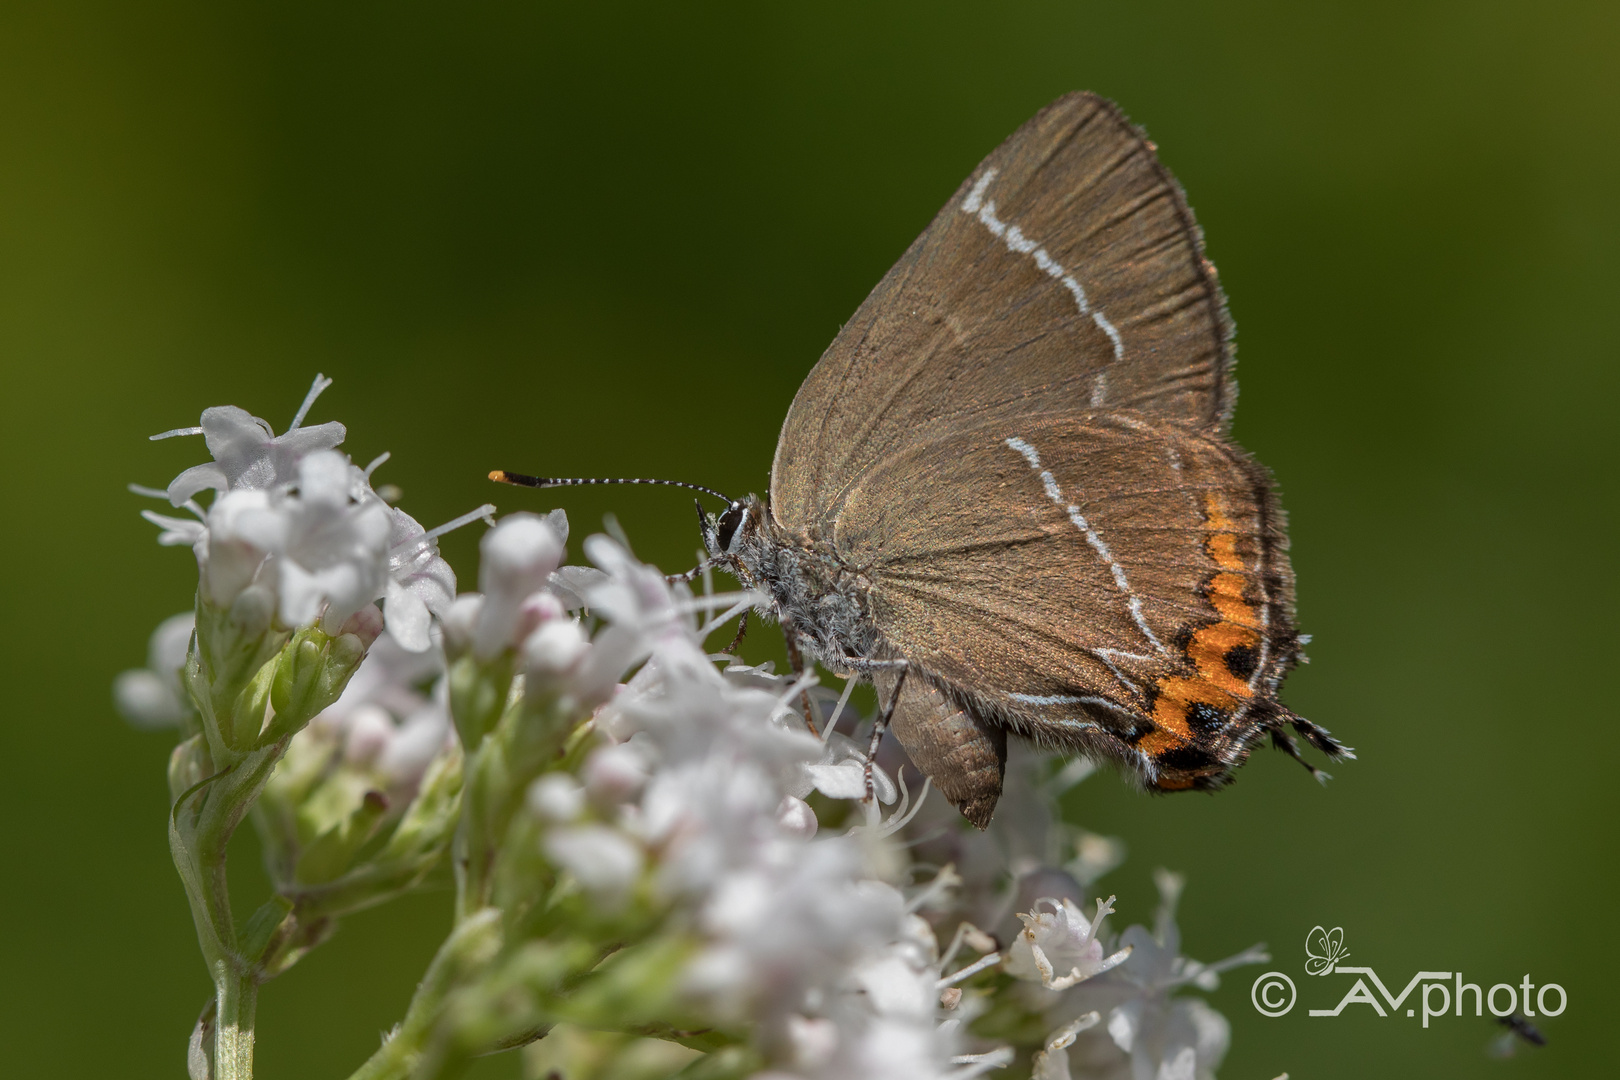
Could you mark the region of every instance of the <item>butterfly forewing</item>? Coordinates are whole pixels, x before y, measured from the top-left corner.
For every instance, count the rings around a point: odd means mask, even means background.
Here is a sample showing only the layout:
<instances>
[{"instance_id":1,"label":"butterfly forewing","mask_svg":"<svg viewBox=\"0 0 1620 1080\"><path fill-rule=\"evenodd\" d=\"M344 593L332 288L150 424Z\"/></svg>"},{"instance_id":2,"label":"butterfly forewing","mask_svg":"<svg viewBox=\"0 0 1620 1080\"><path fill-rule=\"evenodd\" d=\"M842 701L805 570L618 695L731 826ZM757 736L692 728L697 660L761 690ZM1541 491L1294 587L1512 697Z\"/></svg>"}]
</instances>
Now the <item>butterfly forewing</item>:
<instances>
[{"instance_id":1,"label":"butterfly forewing","mask_svg":"<svg viewBox=\"0 0 1620 1080\"><path fill-rule=\"evenodd\" d=\"M854 315L804 383L786 419L773 468L771 510L778 523L799 534L828 519L853 480L896 449L953 429L1042 414L1067 415L1099 409L1126 409L1212 431L1223 427L1230 405L1228 325L1223 300L1184 197L1146 139L1112 104L1089 94L1071 94L1050 105L986 158Z\"/></svg>"},{"instance_id":2,"label":"butterfly forewing","mask_svg":"<svg viewBox=\"0 0 1620 1080\"><path fill-rule=\"evenodd\" d=\"M1333 757L1349 750L1276 702L1277 685L1298 656L1286 538L1267 472L1226 439L1232 399L1230 321L1190 209L1151 144L1110 102L1074 93L1046 108L983 161L874 291L811 372L789 410L775 458L765 539L737 550L747 578L767 585L791 641L831 666L873 675L901 742L946 795L976 824L986 824L999 796L1007 731L1126 763L1155 790L1219 787L1263 734L1298 756L1287 726Z\"/></svg>"}]
</instances>

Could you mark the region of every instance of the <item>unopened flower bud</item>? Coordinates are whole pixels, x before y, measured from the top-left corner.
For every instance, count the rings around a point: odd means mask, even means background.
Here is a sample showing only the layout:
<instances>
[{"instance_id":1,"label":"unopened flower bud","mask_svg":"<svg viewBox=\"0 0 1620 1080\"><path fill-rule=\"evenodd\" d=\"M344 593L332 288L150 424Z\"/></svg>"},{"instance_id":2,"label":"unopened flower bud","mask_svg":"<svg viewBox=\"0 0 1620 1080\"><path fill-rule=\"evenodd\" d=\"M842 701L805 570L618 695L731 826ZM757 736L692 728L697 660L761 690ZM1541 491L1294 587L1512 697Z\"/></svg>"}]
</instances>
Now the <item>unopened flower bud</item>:
<instances>
[{"instance_id":1,"label":"unopened flower bud","mask_svg":"<svg viewBox=\"0 0 1620 1080\"><path fill-rule=\"evenodd\" d=\"M565 827L548 832L543 843L544 853L558 865L570 872L589 891L606 900L619 900L640 875L642 864L642 852L636 844L619 831L604 825L587 824Z\"/></svg>"},{"instance_id":2,"label":"unopened flower bud","mask_svg":"<svg viewBox=\"0 0 1620 1080\"><path fill-rule=\"evenodd\" d=\"M362 607L345 621L340 630L341 635L351 635L358 638L364 648L369 648L382 633L385 625L382 611L375 604L368 604Z\"/></svg>"},{"instance_id":3,"label":"unopened flower bud","mask_svg":"<svg viewBox=\"0 0 1620 1080\"><path fill-rule=\"evenodd\" d=\"M838 1049L839 1035L837 1023L825 1018L813 1018L795 1014L788 1018L788 1034L793 1050L794 1063L803 1071L817 1071L829 1063Z\"/></svg>"},{"instance_id":4,"label":"unopened flower bud","mask_svg":"<svg viewBox=\"0 0 1620 1080\"><path fill-rule=\"evenodd\" d=\"M256 638L268 630L274 617L277 602L273 591L262 585L251 585L238 594L230 606L229 617L243 638Z\"/></svg>"},{"instance_id":5,"label":"unopened flower bud","mask_svg":"<svg viewBox=\"0 0 1620 1080\"><path fill-rule=\"evenodd\" d=\"M191 712L191 704L181 684L179 673L185 663L193 630L194 616L192 612L184 612L164 620L153 633L149 641L147 667L121 673L114 683L114 700L121 713L136 727L153 728L176 725Z\"/></svg>"},{"instance_id":6,"label":"unopened flower bud","mask_svg":"<svg viewBox=\"0 0 1620 1080\"><path fill-rule=\"evenodd\" d=\"M533 633L529 634L523 645L523 666L532 674L552 679L559 679L572 672L590 647L581 626L569 619L553 619L543 623Z\"/></svg>"},{"instance_id":7,"label":"unopened flower bud","mask_svg":"<svg viewBox=\"0 0 1620 1080\"><path fill-rule=\"evenodd\" d=\"M285 546L287 529L285 522L272 506L269 493L259 490L230 491L218 497L207 513L207 534L202 558L204 595L216 608L229 608L238 595L251 584L267 556Z\"/></svg>"},{"instance_id":8,"label":"unopened flower bud","mask_svg":"<svg viewBox=\"0 0 1620 1080\"><path fill-rule=\"evenodd\" d=\"M566 610L560 599L550 590L531 593L520 605L518 619L514 636L515 640L521 641L546 622L563 618L566 614Z\"/></svg>"},{"instance_id":9,"label":"unopened flower bud","mask_svg":"<svg viewBox=\"0 0 1620 1080\"><path fill-rule=\"evenodd\" d=\"M599 748L587 759L583 771L585 787L594 801L610 804L622 803L637 794L648 779L648 770L642 753L628 744L617 744Z\"/></svg>"},{"instance_id":10,"label":"unopened flower bud","mask_svg":"<svg viewBox=\"0 0 1620 1080\"><path fill-rule=\"evenodd\" d=\"M369 764L388 746L395 733L395 725L388 713L379 706L367 703L355 708L347 720L347 732L344 744L344 756L349 763L362 765Z\"/></svg>"},{"instance_id":11,"label":"unopened flower bud","mask_svg":"<svg viewBox=\"0 0 1620 1080\"><path fill-rule=\"evenodd\" d=\"M790 795L784 797L777 810L777 822L787 833L807 840L814 837L819 827L818 820L813 809L803 800Z\"/></svg>"},{"instance_id":12,"label":"unopened flower bud","mask_svg":"<svg viewBox=\"0 0 1620 1080\"><path fill-rule=\"evenodd\" d=\"M573 777L565 773L549 773L536 780L529 788L527 794L527 803L531 811L542 820L554 823L565 823L577 819L583 812L585 804L585 791Z\"/></svg>"},{"instance_id":13,"label":"unopened flower bud","mask_svg":"<svg viewBox=\"0 0 1620 1080\"><path fill-rule=\"evenodd\" d=\"M503 518L481 541L480 588L487 599L475 630L473 645L475 655L487 660L516 643L522 604L530 595L544 588L563 555L563 544L550 524L538 515L519 513Z\"/></svg>"},{"instance_id":14,"label":"unopened flower bud","mask_svg":"<svg viewBox=\"0 0 1620 1080\"><path fill-rule=\"evenodd\" d=\"M135 727L154 729L176 725L186 714L181 698L161 675L146 669L133 669L119 673L114 682L114 702L120 713Z\"/></svg>"},{"instance_id":15,"label":"unopened flower bud","mask_svg":"<svg viewBox=\"0 0 1620 1080\"><path fill-rule=\"evenodd\" d=\"M436 703L425 706L411 715L400 724L377 760L376 767L397 788L414 789L435 760L454 744L451 735L453 727L442 706Z\"/></svg>"},{"instance_id":16,"label":"unopened flower bud","mask_svg":"<svg viewBox=\"0 0 1620 1080\"><path fill-rule=\"evenodd\" d=\"M452 657L464 654L472 647L475 631L484 603L484 595L477 593L465 593L455 598L441 622L444 634L445 651Z\"/></svg>"}]
</instances>

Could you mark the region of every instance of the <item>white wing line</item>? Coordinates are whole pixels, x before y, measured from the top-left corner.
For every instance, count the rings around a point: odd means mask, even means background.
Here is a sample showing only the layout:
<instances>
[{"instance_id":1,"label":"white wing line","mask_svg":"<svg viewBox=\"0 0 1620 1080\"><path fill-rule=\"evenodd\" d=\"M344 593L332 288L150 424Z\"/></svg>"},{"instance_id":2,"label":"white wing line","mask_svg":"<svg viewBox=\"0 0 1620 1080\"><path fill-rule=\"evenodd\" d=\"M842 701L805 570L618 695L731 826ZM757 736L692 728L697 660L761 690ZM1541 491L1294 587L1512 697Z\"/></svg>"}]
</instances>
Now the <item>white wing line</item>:
<instances>
[{"instance_id":1,"label":"white wing line","mask_svg":"<svg viewBox=\"0 0 1620 1080\"><path fill-rule=\"evenodd\" d=\"M1049 499L1066 512L1069 519L1083 534L1111 571L1115 584L1126 597L1131 615L1141 632L1163 657L1169 653L1145 621L1141 609L1141 601L1131 588L1123 567L1117 562L1108 546L1074 505L1068 504L1052 473L1043 469L1039 455L1034 447L1021 438L1012 437L1004 440L1008 446L1021 454L1033 470L1037 471Z\"/></svg>"},{"instance_id":2,"label":"white wing line","mask_svg":"<svg viewBox=\"0 0 1620 1080\"><path fill-rule=\"evenodd\" d=\"M1034 695L1018 693L1009 693L1009 699L1020 703L1036 705L1085 704L1117 708L1116 704L1104 698L1094 696L1060 695Z\"/></svg>"},{"instance_id":3,"label":"white wing line","mask_svg":"<svg viewBox=\"0 0 1620 1080\"><path fill-rule=\"evenodd\" d=\"M986 201L984 197L989 185L999 172L990 168L981 176L962 203L962 211L975 216L994 235L1002 240L1010 251L1031 256L1038 267L1065 287L1073 297L1081 314L1089 317L1111 340L1115 359L1123 359L1124 349L1121 334L1100 310L1092 308L1082 285L1036 241L1026 236L1016 224L1008 224L997 217L995 200ZM1099 383L1094 396L1101 397L1105 384ZM1093 404L1102 404L1098 399Z\"/></svg>"}]
</instances>

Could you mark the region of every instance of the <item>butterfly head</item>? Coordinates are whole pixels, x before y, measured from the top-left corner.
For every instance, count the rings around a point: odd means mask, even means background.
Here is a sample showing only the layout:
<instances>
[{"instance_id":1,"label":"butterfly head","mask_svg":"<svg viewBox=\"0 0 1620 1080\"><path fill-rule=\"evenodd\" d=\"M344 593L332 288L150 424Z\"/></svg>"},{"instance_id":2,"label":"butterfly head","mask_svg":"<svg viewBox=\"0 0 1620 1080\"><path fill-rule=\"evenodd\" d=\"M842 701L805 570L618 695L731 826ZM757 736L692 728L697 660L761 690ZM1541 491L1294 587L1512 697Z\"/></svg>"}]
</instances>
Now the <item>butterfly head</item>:
<instances>
[{"instance_id":1,"label":"butterfly head","mask_svg":"<svg viewBox=\"0 0 1620 1080\"><path fill-rule=\"evenodd\" d=\"M717 562L731 564L760 524L759 501L753 495L731 501L720 513L705 513L701 503L697 504L701 536L708 556Z\"/></svg>"}]
</instances>

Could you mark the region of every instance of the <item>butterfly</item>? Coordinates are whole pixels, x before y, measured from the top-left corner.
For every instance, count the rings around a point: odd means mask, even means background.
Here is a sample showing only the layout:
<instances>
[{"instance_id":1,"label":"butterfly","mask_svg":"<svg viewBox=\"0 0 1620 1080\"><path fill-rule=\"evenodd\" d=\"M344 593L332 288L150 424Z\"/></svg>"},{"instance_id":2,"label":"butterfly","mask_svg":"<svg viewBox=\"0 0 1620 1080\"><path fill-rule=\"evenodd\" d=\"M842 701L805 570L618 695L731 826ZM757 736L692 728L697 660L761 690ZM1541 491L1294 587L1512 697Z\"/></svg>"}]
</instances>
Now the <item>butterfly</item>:
<instances>
[{"instance_id":1,"label":"butterfly","mask_svg":"<svg viewBox=\"0 0 1620 1080\"><path fill-rule=\"evenodd\" d=\"M1323 927L1315 926L1308 935L1306 944L1307 958L1305 966L1307 974L1315 976L1324 976L1332 973L1337 962L1349 956L1343 944L1344 932L1342 927L1336 927L1331 931L1325 931Z\"/></svg>"},{"instance_id":2,"label":"butterfly","mask_svg":"<svg viewBox=\"0 0 1620 1080\"><path fill-rule=\"evenodd\" d=\"M1300 759L1295 732L1332 758L1354 756L1346 746L1278 702L1278 686L1301 657L1285 523L1269 472L1231 441L1232 322L1190 208L1150 142L1110 101L1075 92L1046 107L984 160L872 292L805 379L786 416L774 459L768 498L727 499L723 512L698 514L709 561L763 594L760 613L781 623L796 672L810 663L875 682L881 707L875 738L890 729L915 764L976 826L986 827L1001 793L1009 735L1119 764L1151 792L1220 788L1263 738ZM553 481L496 472L495 478L546 487L602 481Z\"/></svg>"}]
</instances>

